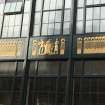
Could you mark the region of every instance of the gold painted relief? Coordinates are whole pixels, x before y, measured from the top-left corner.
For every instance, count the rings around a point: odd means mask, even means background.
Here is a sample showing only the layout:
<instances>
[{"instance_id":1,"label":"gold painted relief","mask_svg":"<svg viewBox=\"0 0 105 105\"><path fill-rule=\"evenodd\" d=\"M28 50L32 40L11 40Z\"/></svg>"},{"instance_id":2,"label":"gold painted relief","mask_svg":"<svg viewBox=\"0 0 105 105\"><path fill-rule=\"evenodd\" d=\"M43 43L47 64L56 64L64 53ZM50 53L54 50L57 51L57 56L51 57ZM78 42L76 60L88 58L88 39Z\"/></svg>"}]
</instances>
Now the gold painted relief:
<instances>
[{"instance_id":1,"label":"gold painted relief","mask_svg":"<svg viewBox=\"0 0 105 105\"><path fill-rule=\"evenodd\" d=\"M93 54L97 53L95 54L100 53L105 53L105 36L99 36L95 37L85 37L83 40L84 41L83 44L83 54ZM79 48L80 50L80 44L79 46L80 42L81 44L82 46L82 40L81 43L79 40L78 42L79 39L77 39L77 53L78 55L80 53Z\"/></svg>"},{"instance_id":2,"label":"gold painted relief","mask_svg":"<svg viewBox=\"0 0 105 105\"><path fill-rule=\"evenodd\" d=\"M37 39L32 40L32 56L38 56L43 55L41 56L48 55L64 55L65 53L65 38L56 38L55 40L53 39L48 38L50 39L45 39L35 40Z\"/></svg>"},{"instance_id":3,"label":"gold painted relief","mask_svg":"<svg viewBox=\"0 0 105 105\"><path fill-rule=\"evenodd\" d=\"M19 40L17 39L4 39L0 40L0 57L14 57L21 56L23 47L23 42L20 38Z\"/></svg>"}]
</instances>

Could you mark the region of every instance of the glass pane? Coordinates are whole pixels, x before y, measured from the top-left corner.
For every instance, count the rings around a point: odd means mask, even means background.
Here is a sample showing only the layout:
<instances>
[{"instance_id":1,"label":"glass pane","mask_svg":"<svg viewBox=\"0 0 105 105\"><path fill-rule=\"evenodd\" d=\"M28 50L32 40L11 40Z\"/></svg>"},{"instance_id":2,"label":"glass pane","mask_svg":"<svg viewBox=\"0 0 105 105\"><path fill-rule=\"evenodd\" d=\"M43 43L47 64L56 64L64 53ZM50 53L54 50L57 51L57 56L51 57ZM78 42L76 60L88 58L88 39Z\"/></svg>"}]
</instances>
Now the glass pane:
<instances>
[{"instance_id":1,"label":"glass pane","mask_svg":"<svg viewBox=\"0 0 105 105\"><path fill-rule=\"evenodd\" d=\"M8 37L13 37L13 31L14 27L9 27L8 30Z\"/></svg>"},{"instance_id":2,"label":"glass pane","mask_svg":"<svg viewBox=\"0 0 105 105\"><path fill-rule=\"evenodd\" d=\"M2 15L3 14L4 4L0 4L0 15Z\"/></svg>"},{"instance_id":3,"label":"glass pane","mask_svg":"<svg viewBox=\"0 0 105 105\"><path fill-rule=\"evenodd\" d=\"M61 22L61 18L62 12L60 11L56 11L55 22Z\"/></svg>"},{"instance_id":4,"label":"glass pane","mask_svg":"<svg viewBox=\"0 0 105 105\"><path fill-rule=\"evenodd\" d=\"M77 20L83 20L83 9L78 9L77 16Z\"/></svg>"},{"instance_id":5,"label":"glass pane","mask_svg":"<svg viewBox=\"0 0 105 105\"><path fill-rule=\"evenodd\" d=\"M34 25L33 36L39 36L40 34L40 25Z\"/></svg>"},{"instance_id":6,"label":"glass pane","mask_svg":"<svg viewBox=\"0 0 105 105\"><path fill-rule=\"evenodd\" d=\"M41 20L41 13L35 13L35 23L33 24L40 24Z\"/></svg>"},{"instance_id":7,"label":"glass pane","mask_svg":"<svg viewBox=\"0 0 105 105\"><path fill-rule=\"evenodd\" d=\"M40 11L42 7L42 1L44 0L36 0L36 9L35 7L36 11Z\"/></svg>"},{"instance_id":8,"label":"glass pane","mask_svg":"<svg viewBox=\"0 0 105 105\"><path fill-rule=\"evenodd\" d=\"M101 20L101 24L100 29L101 32L105 32L105 20Z\"/></svg>"},{"instance_id":9,"label":"glass pane","mask_svg":"<svg viewBox=\"0 0 105 105\"><path fill-rule=\"evenodd\" d=\"M91 8L87 8L86 11L86 20L92 20L93 9Z\"/></svg>"},{"instance_id":10,"label":"glass pane","mask_svg":"<svg viewBox=\"0 0 105 105\"><path fill-rule=\"evenodd\" d=\"M47 35L48 28L48 24L43 24L42 27L42 33L40 34L44 35Z\"/></svg>"},{"instance_id":11,"label":"glass pane","mask_svg":"<svg viewBox=\"0 0 105 105\"><path fill-rule=\"evenodd\" d=\"M54 32L55 36L56 34L60 34L60 31L61 23L56 23L55 26Z\"/></svg>"},{"instance_id":12,"label":"glass pane","mask_svg":"<svg viewBox=\"0 0 105 105\"><path fill-rule=\"evenodd\" d=\"M100 15L100 7L95 7L94 10L94 17L92 18L96 19L99 19Z\"/></svg>"},{"instance_id":13,"label":"glass pane","mask_svg":"<svg viewBox=\"0 0 105 105\"><path fill-rule=\"evenodd\" d=\"M29 21L29 14L24 14L23 20L23 24L26 25L28 25Z\"/></svg>"},{"instance_id":14,"label":"glass pane","mask_svg":"<svg viewBox=\"0 0 105 105\"><path fill-rule=\"evenodd\" d=\"M92 21L86 21L86 30L87 34L88 32L92 32Z\"/></svg>"},{"instance_id":15,"label":"glass pane","mask_svg":"<svg viewBox=\"0 0 105 105\"><path fill-rule=\"evenodd\" d=\"M13 36L15 37L19 37L20 35L20 30L21 26L15 26L14 28L14 32Z\"/></svg>"},{"instance_id":16,"label":"glass pane","mask_svg":"<svg viewBox=\"0 0 105 105\"><path fill-rule=\"evenodd\" d=\"M71 1L73 0L65 0L65 8L71 8Z\"/></svg>"},{"instance_id":17,"label":"glass pane","mask_svg":"<svg viewBox=\"0 0 105 105\"><path fill-rule=\"evenodd\" d=\"M8 27L3 27L2 36L3 37L7 37L8 33Z\"/></svg>"},{"instance_id":18,"label":"glass pane","mask_svg":"<svg viewBox=\"0 0 105 105\"><path fill-rule=\"evenodd\" d=\"M3 16L0 16L0 27L2 24Z\"/></svg>"},{"instance_id":19,"label":"glass pane","mask_svg":"<svg viewBox=\"0 0 105 105\"><path fill-rule=\"evenodd\" d=\"M78 21L76 25L76 32L77 34L82 33L83 33L83 21Z\"/></svg>"},{"instance_id":20,"label":"glass pane","mask_svg":"<svg viewBox=\"0 0 105 105\"><path fill-rule=\"evenodd\" d=\"M70 10L65 10L64 17L64 21L70 21L71 19L71 14Z\"/></svg>"},{"instance_id":21,"label":"glass pane","mask_svg":"<svg viewBox=\"0 0 105 105\"><path fill-rule=\"evenodd\" d=\"M62 9L63 0L57 0L56 5L56 9ZM69 0L69 1L70 1L71 0Z\"/></svg>"},{"instance_id":22,"label":"glass pane","mask_svg":"<svg viewBox=\"0 0 105 105\"><path fill-rule=\"evenodd\" d=\"M29 12L30 10L30 0L25 0L25 5L24 12Z\"/></svg>"},{"instance_id":23,"label":"glass pane","mask_svg":"<svg viewBox=\"0 0 105 105\"><path fill-rule=\"evenodd\" d=\"M87 4L86 2L87 5L92 5L93 4L93 0L87 0Z\"/></svg>"},{"instance_id":24,"label":"glass pane","mask_svg":"<svg viewBox=\"0 0 105 105\"><path fill-rule=\"evenodd\" d=\"M50 3L50 9L55 9L56 5L56 0L51 0Z\"/></svg>"},{"instance_id":25,"label":"glass pane","mask_svg":"<svg viewBox=\"0 0 105 105\"><path fill-rule=\"evenodd\" d=\"M13 26L15 21L15 15L10 15L9 20L9 26Z\"/></svg>"},{"instance_id":26,"label":"glass pane","mask_svg":"<svg viewBox=\"0 0 105 105\"><path fill-rule=\"evenodd\" d=\"M22 32L21 36L23 37L27 37L29 33L28 34L29 30L27 25L24 26L22 26Z\"/></svg>"},{"instance_id":27,"label":"glass pane","mask_svg":"<svg viewBox=\"0 0 105 105\"><path fill-rule=\"evenodd\" d=\"M4 26L8 26L9 22L9 16L5 16L4 19Z\"/></svg>"},{"instance_id":28,"label":"glass pane","mask_svg":"<svg viewBox=\"0 0 105 105\"><path fill-rule=\"evenodd\" d=\"M48 23L48 20L49 12L44 12L43 15L43 23Z\"/></svg>"},{"instance_id":29,"label":"glass pane","mask_svg":"<svg viewBox=\"0 0 105 105\"><path fill-rule=\"evenodd\" d=\"M9 12L10 6L11 4L10 3L6 3L5 9L4 12Z\"/></svg>"},{"instance_id":30,"label":"glass pane","mask_svg":"<svg viewBox=\"0 0 105 105\"><path fill-rule=\"evenodd\" d=\"M22 6L22 2L17 2L16 6L15 11L21 11Z\"/></svg>"},{"instance_id":31,"label":"glass pane","mask_svg":"<svg viewBox=\"0 0 105 105\"><path fill-rule=\"evenodd\" d=\"M100 4L100 0L94 0L94 4Z\"/></svg>"},{"instance_id":32,"label":"glass pane","mask_svg":"<svg viewBox=\"0 0 105 105\"><path fill-rule=\"evenodd\" d=\"M48 35L53 35L54 29L54 24L49 24L48 27Z\"/></svg>"},{"instance_id":33,"label":"glass pane","mask_svg":"<svg viewBox=\"0 0 105 105\"><path fill-rule=\"evenodd\" d=\"M44 0L44 10L49 10L50 0Z\"/></svg>"},{"instance_id":34,"label":"glass pane","mask_svg":"<svg viewBox=\"0 0 105 105\"><path fill-rule=\"evenodd\" d=\"M55 11L51 11L50 14L49 19L49 23L54 22L55 18Z\"/></svg>"},{"instance_id":35,"label":"glass pane","mask_svg":"<svg viewBox=\"0 0 105 105\"><path fill-rule=\"evenodd\" d=\"M104 14L105 11L105 7L101 7L101 19L105 19L105 12Z\"/></svg>"},{"instance_id":36,"label":"glass pane","mask_svg":"<svg viewBox=\"0 0 105 105\"><path fill-rule=\"evenodd\" d=\"M99 20L94 20L93 23L93 32L99 32Z\"/></svg>"},{"instance_id":37,"label":"glass pane","mask_svg":"<svg viewBox=\"0 0 105 105\"><path fill-rule=\"evenodd\" d=\"M78 0L78 7L83 7L84 5L84 0Z\"/></svg>"},{"instance_id":38,"label":"glass pane","mask_svg":"<svg viewBox=\"0 0 105 105\"><path fill-rule=\"evenodd\" d=\"M105 0L101 0L101 3L105 3Z\"/></svg>"},{"instance_id":39,"label":"glass pane","mask_svg":"<svg viewBox=\"0 0 105 105\"><path fill-rule=\"evenodd\" d=\"M15 25L21 25L21 21L22 15L18 14L16 15L15 16Z\"/></svg>"},{"instance_id":40,"label":"glass pane","mask_svg":"<svg viewBox=\"0 0 105 105\"><path fill-rule=\"evenodd\" d=\"M17 2L13 2L12 4L11 2L11 6L9 12L14 12L15 11L16 3Z\"/></svg>"},{"instance_id":41,"label":"glass pane","mask_svg":"<svg viewBox=\"0 0 105 105\"><path fill-rule=\"evenodd\" d=\"M69 34L70 32L70 23L69 22L65 22L64 25L63 30L63 34Z\"/></svg>"}]
</instances>

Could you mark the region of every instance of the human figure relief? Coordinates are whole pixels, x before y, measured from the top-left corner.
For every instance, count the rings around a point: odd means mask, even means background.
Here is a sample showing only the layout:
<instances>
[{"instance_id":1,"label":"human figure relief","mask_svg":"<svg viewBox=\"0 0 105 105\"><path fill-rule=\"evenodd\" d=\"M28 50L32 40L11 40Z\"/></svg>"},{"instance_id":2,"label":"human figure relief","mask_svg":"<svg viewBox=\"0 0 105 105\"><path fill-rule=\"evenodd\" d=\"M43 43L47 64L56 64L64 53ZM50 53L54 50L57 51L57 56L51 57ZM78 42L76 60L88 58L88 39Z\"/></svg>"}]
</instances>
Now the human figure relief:
<instances>
[{"instance_id":1,"label":"human figure relief","mask_svg":"<svg viewBox=\"0 0 105 105\"><path fill-rule=\"evenodd\" d=\"M61 42L60 49L60 55L64 55L65 51L65 39L63 38L61 38Z\"/></svg>"},{"instance_id":2,"label":"human figure relief","mask_svg":"<svg viewBox=\"0 0 105 105\"><path fill-rule=\"evenodd\" d=\"M48 39L46 42L45 46L45 50L44 54L46 55L50 55L51 53L51 39Z\"/></svg>"},{"instance_id":3,"label":"human figure relief","mask_svg":"<svg viewBox=\"0 0 105 105\"><path fill-rule=\"evenodd\" d=\"M38 48L37 40L33 40L32 45L32 56L37 56L37 49L38 51L37 46Z\"/></svg>"},{"instance_id":4,"label":"human figure relief","mask_svg":"<svg viewBox=\"0 0 105 105\"><path fill-rule=\"evenodd\" d=\"M59 44L58 37L55 42L54 50L54 54L58 54L59 52Z\"/></svg>"},{"instance_id":5,"label":"human figure relief","mask_svg":"<svg viewBox=\"0 0 105 105\"><path fill-rule=\"evenodd\" d=\"M40 47L39 45L39 55L44 55L45 47L45 43L41 38L41 41L39 43Z\"/></svg>"}]
</instances>

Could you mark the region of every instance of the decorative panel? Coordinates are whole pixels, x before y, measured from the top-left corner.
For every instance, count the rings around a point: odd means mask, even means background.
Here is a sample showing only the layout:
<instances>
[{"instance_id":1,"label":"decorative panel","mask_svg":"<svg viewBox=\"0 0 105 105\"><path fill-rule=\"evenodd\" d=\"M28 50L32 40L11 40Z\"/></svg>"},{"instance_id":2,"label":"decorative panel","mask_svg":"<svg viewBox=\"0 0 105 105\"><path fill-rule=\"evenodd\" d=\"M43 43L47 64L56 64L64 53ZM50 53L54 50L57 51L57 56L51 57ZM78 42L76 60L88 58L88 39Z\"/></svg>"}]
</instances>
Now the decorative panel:
<instances>
[{"instance_id":1,"label":"decorative panel","mask_svg":"<svg viewBox=\"0 0 105 105\"><path fill-rule=\"evenodd\" d=\"M67 59L68 57L68 48L69 50L68 45L68 36L51 36L47 37L43 36L45 37L35 37L30 39L30 44L29 51L30 49L29 54L29 59L40 59L38 60L43 59Z\"/></svg>"}]
</instances>

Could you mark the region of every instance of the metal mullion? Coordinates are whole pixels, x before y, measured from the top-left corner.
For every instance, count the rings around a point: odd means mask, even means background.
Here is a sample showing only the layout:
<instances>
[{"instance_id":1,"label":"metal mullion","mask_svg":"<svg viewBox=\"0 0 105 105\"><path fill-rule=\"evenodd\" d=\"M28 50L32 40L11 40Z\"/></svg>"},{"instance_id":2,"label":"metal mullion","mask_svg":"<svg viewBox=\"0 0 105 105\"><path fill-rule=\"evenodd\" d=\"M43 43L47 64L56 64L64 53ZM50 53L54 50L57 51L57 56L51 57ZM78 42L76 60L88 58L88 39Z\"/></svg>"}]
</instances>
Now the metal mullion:
<instances>
[{"instance_id":1,"label":"metal mullion","mask_svg":"<svg viewBox=\"0 0 105 105\"><path fill-rule=\"evenodd\" d=\"M65 0L63 0L62 10L61 17L61 27L60 34L63 35L63 33L64 21L65 9Z\"/></svg>"},{"instance_id":2,"label":"metal mullion","mask_svg":"<svg viewBox=\"0 0 105 105\"><path fill-rule=\"evenodd\" d=\"M41 12L40 10L41 15L41 19L40 26L40 37L42 32L43 19L43 15L44 3L45 0L43 0L42 5Z\"/></svg>"}]
</instances>

